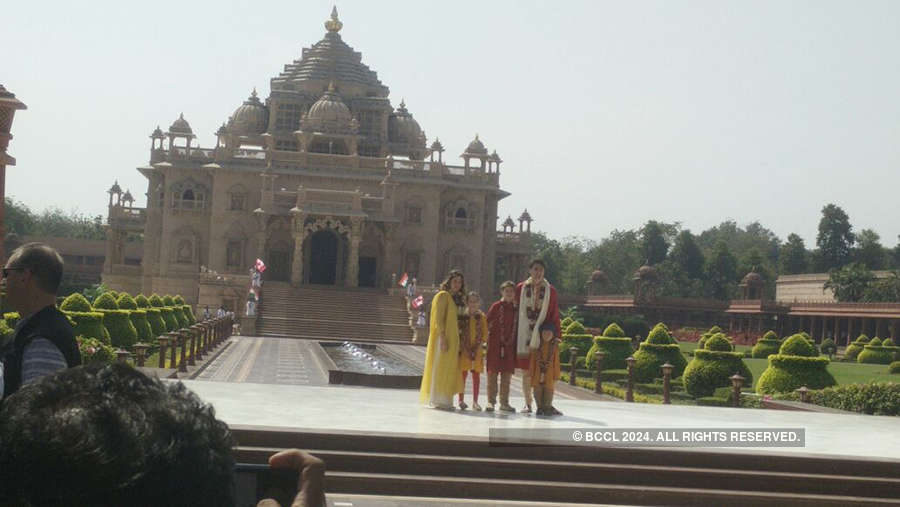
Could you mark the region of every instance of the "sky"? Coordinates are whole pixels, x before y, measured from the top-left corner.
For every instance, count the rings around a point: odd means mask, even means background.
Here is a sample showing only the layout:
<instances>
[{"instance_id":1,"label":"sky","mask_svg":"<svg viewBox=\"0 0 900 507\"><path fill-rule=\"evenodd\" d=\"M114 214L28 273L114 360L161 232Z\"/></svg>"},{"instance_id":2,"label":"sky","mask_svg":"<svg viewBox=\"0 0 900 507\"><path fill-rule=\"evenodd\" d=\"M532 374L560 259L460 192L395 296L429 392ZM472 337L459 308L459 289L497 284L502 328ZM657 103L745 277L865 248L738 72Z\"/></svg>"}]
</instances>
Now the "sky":
<instances>
[{"instance_id":1,"label":"sky","mask_svg":"<svg viewBox=\"0 0 900 507\"><path fill-rule=\"evenodd\" d=\"M501 187L513 194L500 202L500 221L527 208L536 228L556 238L578 235L599 241L613 230L637 228L650 219L679 223L696 233L729 219L743 225L757 220L783 238L797 232L812 247L823 205L834 202L848 213L855 230L874 228L888 248L896 244L900 228L900 58L900 1L565 1L350 1L337 2L343 38L390 89L395 108L402 98L431 141L437 136L446 148L445 161L461 153L475 134L502 157ZM86 2L6 2L0 82L29 106L16 115L9 152L19 163L7 169L7 194L37 210L52 206L94 215L106 213L107 190L116 179L144 205L147 180L134 169L149 162L150 133L158 124L165 130L182 111L205 148L215 145L214 132L256 87L263 98L269 94L269 80L323 36L332 1L103 1Z\"/></svg>"}]
</instances>

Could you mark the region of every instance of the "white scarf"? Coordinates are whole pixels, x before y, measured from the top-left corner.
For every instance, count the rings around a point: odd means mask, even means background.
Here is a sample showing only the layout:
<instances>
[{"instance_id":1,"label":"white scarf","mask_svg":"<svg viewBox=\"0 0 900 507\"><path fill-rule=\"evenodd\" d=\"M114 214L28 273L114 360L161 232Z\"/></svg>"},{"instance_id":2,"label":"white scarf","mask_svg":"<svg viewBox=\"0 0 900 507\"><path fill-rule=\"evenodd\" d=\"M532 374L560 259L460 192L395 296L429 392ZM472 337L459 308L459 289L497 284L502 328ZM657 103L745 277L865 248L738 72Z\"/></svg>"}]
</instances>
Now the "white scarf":
<instances>
[{"instance_id":1,"label":"white scarf","mask_svg":"<svg viewBox=\"0 0 900 507\"><path fill-rule=\"evenodd\" d=\"M550 283L545 278L542 282L544 290L544 297L542 301L540 313L535 322L533 328L530 327L530 323L527 316L527 310L533 307L534 298L539 291L537 287L532 287L531 294L528 294L528 288L533 285L533 281L530 276L523 285L519 303L518 325L517 336L517 354L521 356L529 354L531 349L538 349L540 345L540 328L544 321L548 312L550 296Z\"/></svg>"}]
</instances>

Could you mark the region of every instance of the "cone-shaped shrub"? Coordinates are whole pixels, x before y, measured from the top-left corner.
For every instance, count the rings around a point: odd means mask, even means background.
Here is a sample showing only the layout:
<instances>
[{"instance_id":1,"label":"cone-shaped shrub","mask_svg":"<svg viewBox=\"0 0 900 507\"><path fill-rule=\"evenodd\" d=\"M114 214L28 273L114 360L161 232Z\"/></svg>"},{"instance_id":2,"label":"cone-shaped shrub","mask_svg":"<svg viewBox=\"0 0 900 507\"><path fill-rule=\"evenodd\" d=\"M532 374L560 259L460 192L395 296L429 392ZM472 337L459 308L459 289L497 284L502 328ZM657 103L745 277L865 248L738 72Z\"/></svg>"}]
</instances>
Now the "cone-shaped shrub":
<instances>
[{"instance_id":1,"label":"cone-shaped shrub","mask_svg":"<svg viewBox=\"0 0 900 507\"><path fill-rule=\"evenodd\" d=\"M870 346L882 346L882 343L880 338L876 336L877 337L872 338L868 344Z\"/></svg>"},{"instance_id":2,"label":"cone-shaped shrub","mask_svg":"<svg viewBox=\"0 0 900 507\"><path fill-rule=\"evenodd\" d=\"M573 321L570 325L564 328L563 334L570 334L581 335L586 334L586 329L582 323L577 321Z\"/></svg>"},{"instance_id":3,"label":"cone-shaped shrub","mask_svg":"<svg viewBox=\"0 0 900 507\"><path fill-rule=\"evenodd\" d=\"M822 353L829 356L833 356L837 350L837 346L832 338L828 338L823 341L820 348Z\"/></svg>"},{"instance_id":4,"label":"cone-shaped shrub","mask_svg":"<svg viewBox=\"0 0 900 507\"><path fill-rule=\"evenodd\" d=\"M147 318L147 309L137 309L132 311L131 309L130 316L131 321L134 326L137 333L137 340L143 343L151 343L154 338L154 334Z\"/></svg>"},{"instance_id":5,"label":"cone-shaped shrub","mask_svg":"<svg viewBox=\"0 0 900 507\"><path fill-rule=\"evenodd\" d=\"M869 341L869 337L865 334L861 334L849 345L845 351L844 355L845 359L855 361L859 353L862 352L863 348Z\"/></svg>"},{"instance_id":6,"label":"cone-shaped shrub","mask_svg":"<svg viewBox=\"0 0 900 507\"><path fill-rule=\"evenodd\" d=\"M112 347L129 348L137 341L137 331L130 319L130 311L126 310L103 310L104 317L103 319L104 325L108 331Z\"/></svg>"},{"instance_id":7,"label":"cone-shaped shrub","mask_svg":"<svg viewBox=\"0 0 900 507\"><path fill-rule=\"evenodd\" d=\"M752 349L751 356L754 358L766 358L771 355L778 354L781 344L781 343L774 331L769 330L757 342Z\"/></svg>"},{"instance_id":8,"label":"cone-shaped shrub","mask_svg":"<svg viewBox=\"0 0 900 507\"><path fill-rule=\"evenodd\" d=\"M86 338L94 338L106 344L110 344L108 332L104 326L104 314L100 312L64 312L70 319L75 322L73 333L77 336L82 336Z\"/></svg>"},{"instance_id":9,"label":"cone-shaped shrub","mask_svg":"<svg viewBox=\"0 0 900 507\"><path fill-rule=\"evenodd\" d=\"M561 329L564 330L574 321L571 317L567 317L561 320Z\"/></svg>"},{"instance_id":10,"label":"cone-shaped shrub","mask_svg":"<svg viewBox=\"0 0 900 507\"><path fill-rule=\"evenodd\" d=\"M162 318L165 323L166 331L175 331L179 329L179 325L173 311L172 307L163 307L159 308Z\"/></svg>"},{"instance_id":11,"label":"cone-shaped shrub","mask_svg":"<svg viewBox=\"0 0 900 507\"><path fill-rule=\"evenodd\" d=\"M173 297L172 296L167 294L168 295L163 296L162 299L164 306L174 307L176 304Z\"/></svg>"},{"instance_id":12,"label":"cone-shaped shrub","mask_svg":"<svg viewBox=\"0 0 900 507\"><path fill-rule=\"evenodd\" d=\"M716 333L706 341L706 349L697 349L694 353L694 357L685 369L683 379L685 390L696 398L712 396L717 388L732 386L730 377L737 373L745 378L744 385L751 386L754 379L752 373L743 361L743 354L732 351L732 346L723 333Z\"/></svg>"},{"instance_id":13,"label":"cone-shaped shrub","mask_svg":"<svg viewBox=\"0 0 900 507\"><path fill-rule=\"evenodd\" d=\"M97 297L92 305L95 310L101 309L106 310L115 310L119 309L115 298L111 292L105 292Z\"/></svg>"},{"instance_id":14,"label":"cone-shaped shrub","mask_svg":"<svg viewBox=\"0 0 900 507\"><path fill-rule=\"evenodd\" d=\"M152 335L154 339L167 332L167 328L160 308L145 308L147 320L151 327Z\"/></svg>"},{"instance_id":15,"label":"cone-shaped shrub","mask_svg":"<svg viewBox=\"0 0 900 507\"><path fill-rule=\"evenodd\" d=\"M178 329L185 328L189 326L188 320L184 314L182 305L172 307L173 314L175 318L178 325Z\"/></svg>"},{"instance_id":16,"label":"cone-shaped shrub","mask_svg":"<svg viewBox=\"0 0 900 507\"><path fill-rule=\"evenodd\" d=\"M158 295L154 293L148 299L149 303L151 307L160 308L167 306L163 303L163 299Z\"/></svg>"},{"instance_id":17,"label":"cone-shaped shrub","mask_svg":"<svg viewBox=\"0 0 900 507\"><path fill-rule=\"evenodd\" d=\"M885 347L879 338L875 336L869 343L865 345L863 349L858 355L857 362L863 364L890 364L894 359L894 354L896 347L889 346Z\"/></svg>"},{"instance_id":18,"label":"cone-shaped shrub","mask_svg":"<svg viewBox=\"0 0 900 507\"><path fill-rule=\"evenodd\" d=\"M824 357L816 357L816 350L802 334L795 334L786 340L777 354L768 357L769 366L761 375L756 390L760 394L769 394L790 392L804 385L810 389L822 389L836 384L834 377L827 371L828 359Z\"/></svg>"},{"instance_id":19,"label":"cone-shaped shrub","mask_svg":"<svg viewBox=\"0 0 900 507\"><path fill-rule=\"evenodd\" d=\"M732 352L734 347L723 333L717 333L706 341L704 349L705 350L724 352Z\"/></svg>"},{"instance_id":20,"label":"cone-shaped shrub","mask_svg":"<svg viewBox=\"0 0 900 507\"><path fill-rule=\"evenodd\" d=\"M181 295L177 295L173 297L173 301L176 306L181 306L185 305L185 301Z\"/></svg>"},{"instance_id":21,"label":"cone-shaped shrub","mask_svg":"<svg viewBox=\"0 0 900 507\"><path fill-rule=\"evenodd\" d=\"M136 310L138 307L134 298L132 298L128 293L122 292L117 300L117 304L119 309L128 310Z\"/></svg>"},{"instance_id":22,"label":"cone-shaped shrub","mask_svg":"<svg viewBox=\"0 0 900 507\"><path fill-rule=\"evenodd\" d=\"M60 310L66 312L91 312L93 309L89 301L80 293L73 293L65 298L63 302L60 306Z\"/></svg>"},{"instance_id":23,"label":"cone-shaped shrub","mask_svg":"<svg viewBox=\"0 0 900 507\"><path fill-rule=\"evenodd\" d=\"M634 367L635 378L637 382L644 383L651 382L654 378L662 377L661 366L667 362L673 365L672 378L680 377L683 373L687 363L677 343L671 336L665 324L659 323L653 328L644 342L640 344L639 349L633 354L636 361Z\"/></svg>"},{"instance_id":24,"label":"cone-shaped shrub","mask_svg":"<svg viewBox=\"0 0 900 507\"><path fill-rule=\"evenodd\" d=\"M19 312L9 312L3 314L3 320L5 324L11 328L15 328L20 318Z\"/></svg>"},{"instance_id":25,"label":"cone-shaped shrub","mask_svg":"<svg viewBox=\"0 0 900 507\"><path fill-rule=\"evenodd\" d=\"M147 297L142 294L138 294L135 298L136 305L140 308L147 308L151 307L151 305Z\"/></svg>"},{"instance_id":26,"label":"cone-shaped shrub","mask_svg":"<svg viewBox=\"0 0 900 507\"><path fill-rule=\"evenodd\" d=\"M900 374L900 361L894 361L896 362L892 362L889 366L889 373L892 374Z\"/></svg>"},{"instance_id":27,"label":"cone-shaped shrub","mask_svg":"<svg viewBox=\"0 0 900 507\"><path fill-rule=\"evenodd\" d=\"M193 313L192 309L190 305L183 305L182 307L184 314L187 319L189 325L197 324L196 318Z\"/></svg>"},{"instance_id":28,"label":"cone-shaped shrub","mask_svg":"<svg viewBox=\"0 0 900 507\"><path fill-rule=\"evenodd\" d=\"M592 348L588 351L586 360L588 368L592 370L596 369L596 355L598 351L603 350L605 355L601 366L603 370L616 369L622 369L627 367L625 359L630 356L633 352L631 345L631 339L626 336L624 330L616 323L611 323L605 329L602 336L594 337Z\"/></svg>"}]
</instances>

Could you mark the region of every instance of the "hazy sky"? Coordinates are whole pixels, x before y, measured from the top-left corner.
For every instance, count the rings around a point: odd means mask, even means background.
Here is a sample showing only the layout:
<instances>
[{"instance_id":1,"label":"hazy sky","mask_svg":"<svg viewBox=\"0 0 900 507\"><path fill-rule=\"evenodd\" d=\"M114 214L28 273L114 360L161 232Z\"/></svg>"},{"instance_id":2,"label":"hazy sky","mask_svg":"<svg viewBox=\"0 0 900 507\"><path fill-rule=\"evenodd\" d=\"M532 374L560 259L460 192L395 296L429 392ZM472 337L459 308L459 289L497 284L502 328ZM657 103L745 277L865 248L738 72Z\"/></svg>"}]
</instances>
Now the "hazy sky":
<instances>
[{"instance_id":1,"label":"hazy sky","mask_svg":"<svg viewBox=\"0 0 900 507\"><path fill-rule=\"evenodd\" d=\"M599 240L614 229L635 228L649 219L679 221L696 233L729 218L743 225L757 219L783 238L796 231L812 246L822 206L832 201L846 210L855 229L874 228L888 247L897 244L900 179L900 1L737 2L733 1L501 2L359 1L338 2L343 38L390 89L395 107L402 97L430 140L437 135L454 158L476 134L503 158L501 186L513 194L501 203L501 220L527 207L535 220L534 227L556 237L581 235ZM6 193L39 210L49 205L105 216L106 190L116 178L143 203L146 181L134 168L149 161L149 134L158 123L165 130L182 110L204 147L214 145L214 132L255 87L267 97L270 78L322 37L332 2L316 0L285 2L170 1L120 2L7 2L3 6L1 82L29 106L16 116L10 152L19 164L8 169Z\"/></svg>"}]
</instances>

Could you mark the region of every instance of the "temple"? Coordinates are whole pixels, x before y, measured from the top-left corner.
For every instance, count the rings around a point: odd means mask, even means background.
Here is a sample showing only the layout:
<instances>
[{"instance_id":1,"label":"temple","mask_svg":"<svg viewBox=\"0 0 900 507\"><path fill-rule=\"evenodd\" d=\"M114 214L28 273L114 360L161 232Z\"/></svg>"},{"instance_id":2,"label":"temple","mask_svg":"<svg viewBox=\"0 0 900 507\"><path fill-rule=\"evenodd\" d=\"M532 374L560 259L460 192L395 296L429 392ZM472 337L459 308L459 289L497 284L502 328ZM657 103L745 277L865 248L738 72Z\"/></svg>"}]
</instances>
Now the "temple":
<instances>
[{"instance_id":1,"label":"temple","mask_svg":"<svg viewBox=\"0 0 900 507\"><path fill-rule=\"evenodd\" d=\"M354 287L387 287L401 272L417 278L421 286L437 285L451 268L463 269L471 287L492 294L497 260L512 274L520 274L527 255L520 235L530 232L530 217L520 222L519 230L497 231L497 202L510 194L500 189L500 155L488 149L477 134L460 155L463 163L454 166L444 160L444 145L436 138L429 145L425 133L403 100L395 109L389 98L389 89L341 37L342 24L335 9L325 23L326 35L270 80L270 95L263 101L254 89L215 133L218 142L211 148L198 147L194 131L182 113L165 131L158 127L151 133L150 164L137 168L148 180L146 208L134 207L133 196L115 184L109 191L108 245L102 280L110 287L131 292L183 294L190 303L241 307L246 294L248 268L259 258L265 261L267 281ZM134 233L143 235L142 265L125 263L124 243Z\"/></svg>"}]
</instances>

